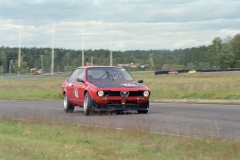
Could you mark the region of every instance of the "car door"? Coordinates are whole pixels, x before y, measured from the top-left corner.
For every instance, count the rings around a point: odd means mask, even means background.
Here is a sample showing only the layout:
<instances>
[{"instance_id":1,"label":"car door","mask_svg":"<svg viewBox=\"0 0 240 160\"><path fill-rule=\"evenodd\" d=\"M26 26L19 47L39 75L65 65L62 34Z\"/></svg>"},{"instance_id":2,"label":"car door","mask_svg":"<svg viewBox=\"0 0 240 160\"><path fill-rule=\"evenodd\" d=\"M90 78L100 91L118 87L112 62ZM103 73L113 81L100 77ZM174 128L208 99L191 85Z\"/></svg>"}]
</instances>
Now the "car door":
<instances>
[{"instance_id":1,"label":"car door","mask_svg":"<svg viewBox=\"0 0 240 160\"><path fill-rule=\"evenodd\" d=\"M72 84L74 97L73 96L73 100L72 100L74 104L76 104L78 106L83 106L84 98L84 87L86 85L82 82L77 81L77 78L84 80L85 80L84 68L79 68L76 76Z\"/></svg>"},{"instance_id":2,"label":"car door","mask_svg":"<svg viewBox=\"0 0 240 160\"><path fill-rule=\"evenodd\" d=\"M67 94L70 102L74 105L76 105L75 102L75 96L76 98L75 91L75 87L74 85L76 81L78 74L78 72L81 70L77 69L71 73L68 79L67 90Z\"/></svg>"}]
</instances>

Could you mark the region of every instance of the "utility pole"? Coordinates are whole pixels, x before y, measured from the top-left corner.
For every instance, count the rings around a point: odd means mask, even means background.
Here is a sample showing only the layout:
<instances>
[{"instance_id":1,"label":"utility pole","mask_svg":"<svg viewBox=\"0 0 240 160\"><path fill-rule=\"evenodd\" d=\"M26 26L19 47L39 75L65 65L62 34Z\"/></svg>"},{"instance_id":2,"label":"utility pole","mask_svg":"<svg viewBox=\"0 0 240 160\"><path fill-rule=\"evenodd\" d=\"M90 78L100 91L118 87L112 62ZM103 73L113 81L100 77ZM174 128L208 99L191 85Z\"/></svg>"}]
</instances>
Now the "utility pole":
<instances>
[{"instance_id":1,"label":"utility pole","mask_svg":"<svg viewBox=\"0 0 240 160\"><path fill-rule=\"evenodd\" d=\"M41 63L42 75L44 73L43 62L43 56L45 55L40 55L41 59Z\"/></svg>"},{"instance_id":2,"label":"utility pole","mask_svg":"<svg viewBox=\"0 0 240 160\"><path fill-rule=\"evenodd\" d=\"M13 61L14 60L10 60L9 67L9 74L11 74L13 69L15 68Z\"/></svg>"},{"instance_id":3,"label":"utility pole","mask_svg":"<svg viewBox=\"0 0 240 160\"><path fill-rule=\"evenodd\" d=\"M110 50L110 66L112 66L112 50Z\"/></svg>"},{"instance_id":4,"label":"utility pole","mask_svg":"<svg viewBox=\"0 0 240 160\"><path fill-rule=\"evenodd\" d=\"M149 54L150 58L150 60L153 72L155 69L154 64L152 56L154 54Z\"/></svg>"},{"instance_id":5,"label":"utility pole","mask_svg":"<svg viewBox=\"0 0 240 160\"><path fill-rule=\"evenodd\" d=\"M52 33L53 31L52 38L52 55L51 68L51 73L53 76L54 70L54 22L53 20Z\"/></svg>"},{"instance_id":6,"label":"utility pole","mask_svg":"<svg viewBox=\"0 0 240 160\"><path fill-rule=\"evenodd\" d=\"M93 56L91 56L91 67L93 64Z\"/></svg>"},{"instance_id":7,"label":"utility pole","mask_svg":"<svg viewBox=\"0 0 240 160\"><path fill-rule=\"evenodd\" d=\"M20 21L19 32L19 45L18 58L18 77L20 74L21 70L20 66L21 68L21 19L20 17Z\"/></svg>"},{"instance_id":8,"label":"utility pole","mask_svg":"<svg viewBox=\"0 0 240 160\"><path fill-rule=\"evenodd\" d=\"M82 36L82 66L84 66L84 27L83 25Z\"/></svg>"},{"instance_id":9,"label":"utility pole","mask_svg":"<svg viewBox=\"0 0 240 160\"><path fill-rule=\"evenodd\" d=\"M12 72L12 60L10 60L9 67L9 76Z\"/></svg>"},{"instance_id":10,"label":"utility pole","mask_svg":"<svg viewBox=\"0 0 240 160\"><path fill-rule=\"evenodd\" d=\"M112 66L112 26L110 29L110 37L111 35L110 42L110 66Z\"/></svg>"}]
</instances>

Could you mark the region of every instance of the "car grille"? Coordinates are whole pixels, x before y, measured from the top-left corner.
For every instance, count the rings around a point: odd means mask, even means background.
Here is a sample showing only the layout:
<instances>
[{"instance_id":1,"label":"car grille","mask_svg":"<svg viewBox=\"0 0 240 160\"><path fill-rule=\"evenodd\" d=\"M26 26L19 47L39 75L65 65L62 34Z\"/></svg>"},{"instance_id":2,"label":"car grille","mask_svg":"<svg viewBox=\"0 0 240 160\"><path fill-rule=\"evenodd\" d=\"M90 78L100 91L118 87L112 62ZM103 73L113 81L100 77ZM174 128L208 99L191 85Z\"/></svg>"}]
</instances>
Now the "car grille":
<instances>
[{"instance_id":1,"label":"car grille","mask_svg":"<svg viewBox=\"0 0 240 160\"><path fill-rule=\"evenodd\" d=\"M130 91L128 97L135 96L142 96L143 95L143 91ZM120 93L120 91L111 91L107 92L106 96L121 96Z\"/></svg>"},{"instance_id":2,"label":"car grille","mask_svg":"<svg viewBox=\"0 0 240 160\"><path fill-rule=\"evenodd\" d=\"M122 104L121 101L117 100L113 100L115 101L108 101L108 104L113 104L114 105L118 104ZM126 101L125 104L138 104L137 101Z\"/></svg>"}]
</instances>

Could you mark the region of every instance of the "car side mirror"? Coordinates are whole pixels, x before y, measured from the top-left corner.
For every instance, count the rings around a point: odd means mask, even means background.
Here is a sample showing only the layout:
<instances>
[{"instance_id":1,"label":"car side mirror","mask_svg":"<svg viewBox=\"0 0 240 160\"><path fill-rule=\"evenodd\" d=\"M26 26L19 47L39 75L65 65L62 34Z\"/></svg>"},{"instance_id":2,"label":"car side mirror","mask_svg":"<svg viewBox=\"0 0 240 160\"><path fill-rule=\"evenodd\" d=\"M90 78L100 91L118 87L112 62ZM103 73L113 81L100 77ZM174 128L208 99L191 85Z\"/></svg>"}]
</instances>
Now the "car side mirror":
<instances>
[{"instance_id":1,"label":"car side mirror","mask_svg":"<svg viewBox=\"0 0 240 160\"><path fill-rule=\"evenodd\" d=\"M143 83L143 80L138 80L137 82L139 83Z\"/></svg>"},{"instance_id":2,"label":"car side mirror","mask_svg":"<svg viewBox=\"0 0 240 160\"><path fill-rule=\"evenodd\" d=\"M76 82L80 82L84 83L84 80L83 80L79 78L75 79L78 81Z\"/></svg>"}]
</instances>

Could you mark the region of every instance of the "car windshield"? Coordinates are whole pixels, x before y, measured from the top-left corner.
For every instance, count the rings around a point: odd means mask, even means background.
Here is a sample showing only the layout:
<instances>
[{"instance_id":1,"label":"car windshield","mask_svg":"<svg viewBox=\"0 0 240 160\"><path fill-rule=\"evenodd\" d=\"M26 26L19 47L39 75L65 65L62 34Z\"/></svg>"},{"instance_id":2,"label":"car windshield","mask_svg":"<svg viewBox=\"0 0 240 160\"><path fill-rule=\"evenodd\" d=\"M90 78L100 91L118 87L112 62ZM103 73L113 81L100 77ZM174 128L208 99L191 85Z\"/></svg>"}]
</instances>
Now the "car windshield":
<instances>
[{"instance_id":1,"label":"car windshield","mask_svg":"<svg viewBox=\"0 0 240 160\"><path fill-rule=\"evenodd\" d=\"M101 68L91 68L87 69L87 74L88 80L104 80L108 79L115 80L125 80L134 81L133 77L124 69L122 68L106 68L108 67L104 68L105 67Z\"/></svg>"}]
</instances>

